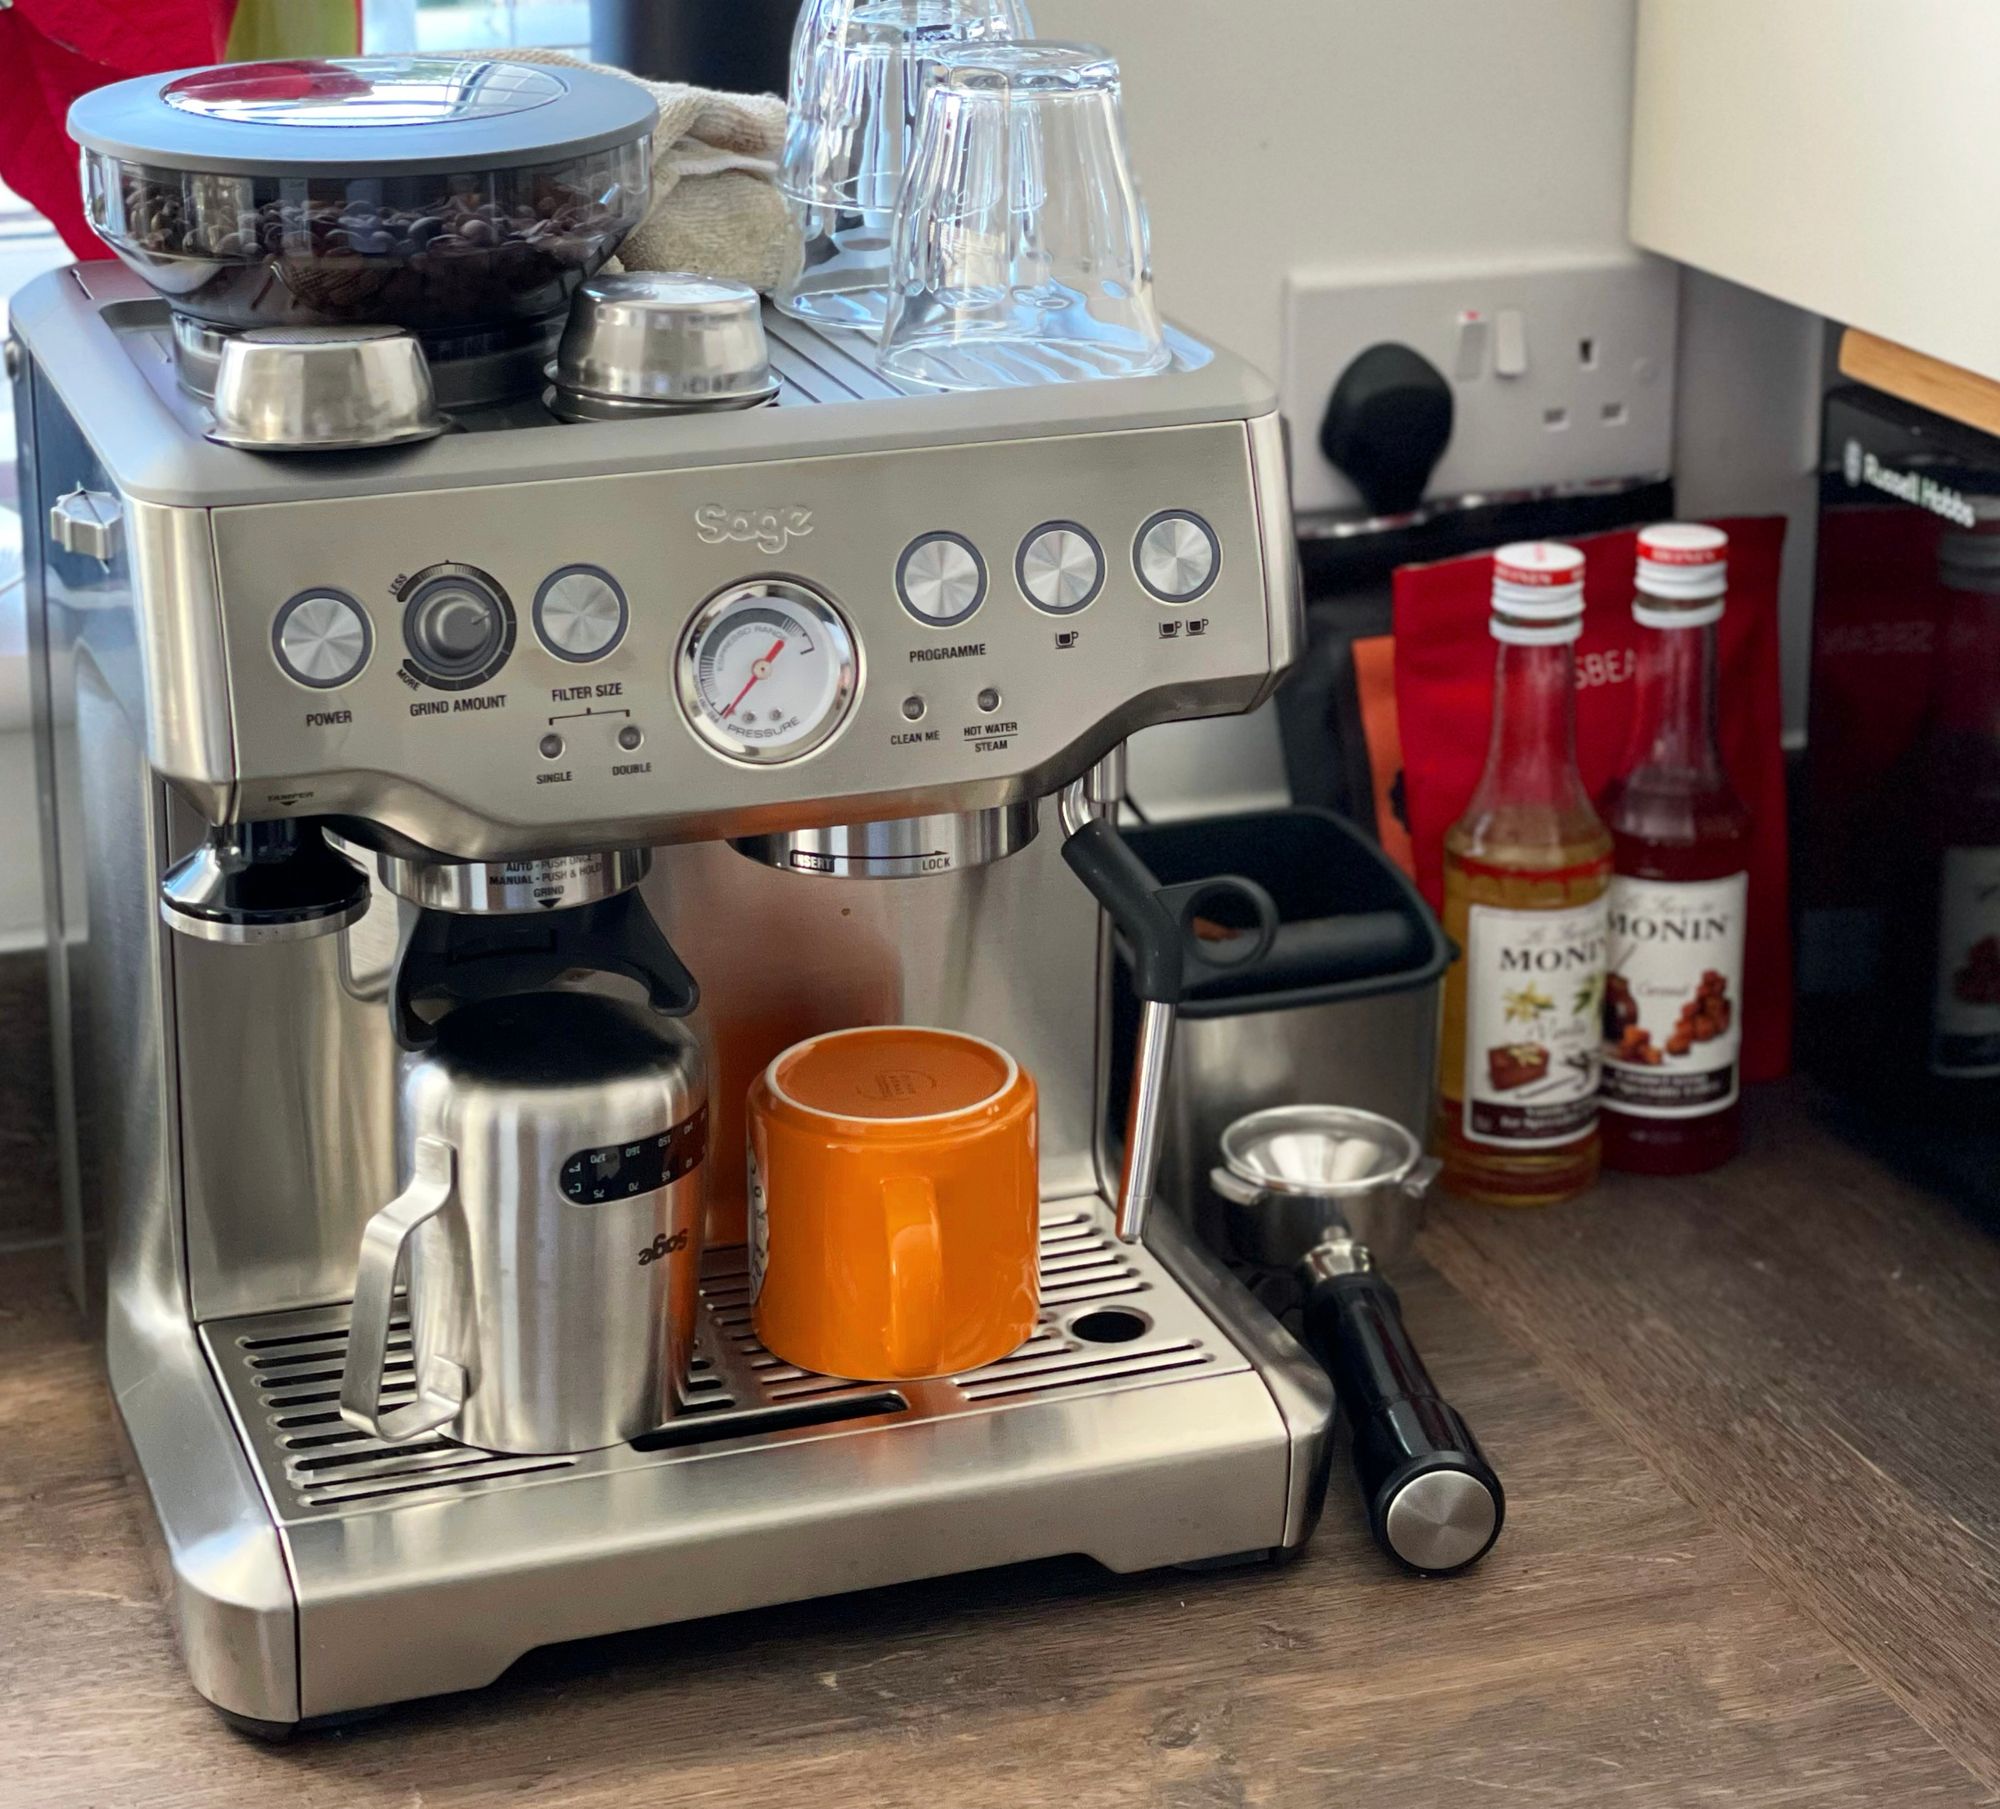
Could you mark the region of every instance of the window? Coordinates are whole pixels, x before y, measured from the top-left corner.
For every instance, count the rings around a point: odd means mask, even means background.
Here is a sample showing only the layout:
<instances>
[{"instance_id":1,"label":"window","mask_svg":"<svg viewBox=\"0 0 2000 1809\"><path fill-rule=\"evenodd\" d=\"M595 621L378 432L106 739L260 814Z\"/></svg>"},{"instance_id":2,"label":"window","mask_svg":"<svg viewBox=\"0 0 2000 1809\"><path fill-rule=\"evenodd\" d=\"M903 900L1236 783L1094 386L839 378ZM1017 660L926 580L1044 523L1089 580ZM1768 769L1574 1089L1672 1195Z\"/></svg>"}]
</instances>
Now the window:
<instances>
[{"instance_id":1,"label":"window","mask_svg":"<svg viewBox=\"0 0 2000 1809\"><path fill-rule=\"evenodd\" d=\"M590 0L363 0L363 43L367 51L385 53L521 47L554 48L588 56L590 36Z\"/></svg>"},{"instance_id":2,"label":"window","mask_svg":"<svg viewBox=\"0 0 2000 1809\"><path fill-rule=\"evenodd\" d=\"M24 629L21 617L21 527L18 511L17 453L11 382L0 382L0 663L21 660L24 654ZM70 261L68 251L50 224L14 192L0 185L0 337L6 333L8 297L33 278ZM0 671L0 733L20 725L13 720L23 687L14 684L10 672Z\"/></svg>"}]
</instances>

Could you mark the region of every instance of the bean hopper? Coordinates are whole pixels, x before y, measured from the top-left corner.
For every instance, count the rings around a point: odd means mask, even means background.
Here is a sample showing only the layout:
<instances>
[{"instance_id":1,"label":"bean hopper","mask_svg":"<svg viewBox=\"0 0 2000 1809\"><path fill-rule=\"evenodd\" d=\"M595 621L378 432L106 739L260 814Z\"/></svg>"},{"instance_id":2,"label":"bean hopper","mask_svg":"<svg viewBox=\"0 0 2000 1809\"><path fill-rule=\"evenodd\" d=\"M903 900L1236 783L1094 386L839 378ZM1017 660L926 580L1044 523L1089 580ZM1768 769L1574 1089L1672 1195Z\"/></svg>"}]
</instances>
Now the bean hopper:
<instances>
[{"instance_id":1,"label":"bean hopper","mask_svg":"<svg viewBox=\"0 0 2000 1809\"><path fill-rule=\"evenodd\" d=\"M1140 379L933 394L884 381L861 349L770 318L766 405L556 413L543 397L570 301L645 208L651 109L642 90L585 72L467 61L370 59L149 77L79 104L93 215L121 258L52 274L14 298L7 355L19 420L71 1272L102 1319L111 1391L164 1547L180 1644L196 1689L241 1726L268 1733L491 1680L537 1645L1045 1556L1085 1553L1116 1572L1273 1557L1306 1540L1322 1499L1334 1403L1325 1375L1167 1216L1147 1211L1179 969L1148 961L1134 1098L1105 1107L1113 911L1138 947L1172 918L1114 826L1124 739L1147 725L1254 708L1297 655L1300 627L1281 429L1270 384L1224 351L1176 334L1170 370ZM340 1394L363 1224L397 1189L393 1128L402 1017L496 952L550 986L630 987L615 948L652 931L697 979L709 1096L706 1242L682 1411L657 1431L591 1450L489 1452L441 1430L390 1444L344 1419ZM748 1320L740 1147L749 1077L814 1030L890 1021L960 1027L1003 1045L1038 1077L1042 1100L1041 1322L1021 1351L970 1376L883 1389L800 1373L760 1349ZM286 364L257 333L356 370L413 338L441 431L389 445L259 453L217 438L222 363ZM379 1374L384 1415L420 1398L408 1326L391 1312Z\"/></svg>"}]
</instances>

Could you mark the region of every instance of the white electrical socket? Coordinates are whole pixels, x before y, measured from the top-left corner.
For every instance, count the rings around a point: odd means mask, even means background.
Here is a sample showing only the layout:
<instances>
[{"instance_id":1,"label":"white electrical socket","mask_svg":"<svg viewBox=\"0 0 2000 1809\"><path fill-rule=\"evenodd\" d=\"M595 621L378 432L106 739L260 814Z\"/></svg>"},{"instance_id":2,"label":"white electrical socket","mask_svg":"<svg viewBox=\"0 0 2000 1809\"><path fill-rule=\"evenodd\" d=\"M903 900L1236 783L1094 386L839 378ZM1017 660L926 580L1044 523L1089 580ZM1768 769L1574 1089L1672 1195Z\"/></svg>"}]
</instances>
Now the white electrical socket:
<instances>
[{"instance_id":1,"label":"white electrical socket","mask_svg":"<svg viewBox=\"0 0 2000 1809\"><path fill-rule=\"evenodd\" d=\"M1671 470L1678 271L1668 261L1632 254L1576 262L1409 273L1294 273L1287 283L1281 401L1292 433L1294 505L1302 513L1358 508L1360 497L1319 449L1319 430L1334 386L1353 358L1378 343L1400 343L1423 355L1451 384L1456 404L1452 438L1425 494L1439 498L1665 475ZM1519 375L1499 375L1497 355L1510 334L1525 342L1525 364Z\"/></svg>"}]
</instances>

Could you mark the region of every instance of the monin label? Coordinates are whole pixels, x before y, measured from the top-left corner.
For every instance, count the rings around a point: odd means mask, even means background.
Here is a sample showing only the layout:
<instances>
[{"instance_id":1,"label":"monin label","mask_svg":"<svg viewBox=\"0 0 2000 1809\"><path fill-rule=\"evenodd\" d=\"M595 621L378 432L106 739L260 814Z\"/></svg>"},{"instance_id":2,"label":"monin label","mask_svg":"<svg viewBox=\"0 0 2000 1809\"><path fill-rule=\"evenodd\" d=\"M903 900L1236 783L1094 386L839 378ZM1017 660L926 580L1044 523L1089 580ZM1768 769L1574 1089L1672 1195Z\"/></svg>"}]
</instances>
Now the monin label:
<instances>
[{"instance_id":1,"label":"monin label","mask_svg":"<svg viewBox=\"0 0 2000 1809\"><path fill-rule=\"evenodd\" d=\"M1469 914L1466 962L1468 992L1463 1131L1470 1141L1516 1149L1556 1148L1592 1133L1598 1118L1599 1029L1607 953L1607 905L1601 898L1587 905L1554 912L1517 911L1475 904Z\"/></svg>"},{"instance_id":2,"label":"monin label","mask_svg":"<svg viewBox=\"0 0 2000 1809\"><path fill-rule=\"evenodd\" d=\"M1603 1100L1621 1112L1649 1118L1692 1118L1725 1109L1740 1093L1741 998L1748 877L1739 874L1714 881L1680 883L1618 877L1610 891L1610 965L1603 1002Z\"/></svg>"}]
</instances>

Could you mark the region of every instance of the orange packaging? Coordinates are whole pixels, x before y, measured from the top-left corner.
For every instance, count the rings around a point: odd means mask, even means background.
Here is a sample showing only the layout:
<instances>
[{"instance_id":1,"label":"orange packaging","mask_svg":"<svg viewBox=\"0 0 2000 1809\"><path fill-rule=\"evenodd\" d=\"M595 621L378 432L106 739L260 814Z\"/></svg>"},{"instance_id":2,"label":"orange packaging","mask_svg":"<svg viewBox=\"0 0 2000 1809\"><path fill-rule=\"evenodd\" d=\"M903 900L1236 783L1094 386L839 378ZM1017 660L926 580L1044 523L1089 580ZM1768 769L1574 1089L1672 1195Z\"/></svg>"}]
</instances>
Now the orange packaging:
<instances>
[{"instance_id":1,"label":"orange packaging","mask_svg":"<svg viewBox=\"0 0 2000 1809\"><path fill-rule=\"evenodd\" d=\"M756 1081L749 1098L750 1265L755 1330L768 1350L800 1368L857 1381L910 1380L964 1373L1007 1356L1033 1333L1038 1313L1038 1102L1033 1079L1006 1052L977 1038L938 1030L892 1027L846 1030L806 1040L779 1056Z\"/></svg>"}]
</instances>

